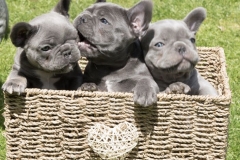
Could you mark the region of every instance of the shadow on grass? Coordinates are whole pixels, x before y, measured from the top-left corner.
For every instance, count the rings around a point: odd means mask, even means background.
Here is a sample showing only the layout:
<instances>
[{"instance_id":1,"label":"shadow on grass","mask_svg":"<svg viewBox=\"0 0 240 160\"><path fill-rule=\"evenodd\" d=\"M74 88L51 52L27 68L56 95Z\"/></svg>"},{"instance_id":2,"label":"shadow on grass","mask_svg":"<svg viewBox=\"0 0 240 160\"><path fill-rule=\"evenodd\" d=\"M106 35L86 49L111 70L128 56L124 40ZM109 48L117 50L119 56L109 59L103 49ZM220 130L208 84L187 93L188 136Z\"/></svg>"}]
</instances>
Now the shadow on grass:
<instances>
[{"instance_id":1,"label":"shadow on grass","mask_svg":"<svg viewBox=\"0 0 240 160\"><path fill-rule=\"evenodd\" d=\"M0 126L2 129L3 131L5 129L4 122L3 111L4 113L4 94L1 88L0 91ZM4 82L0 82L0 87L2 87L3 83Z\"/></svg>"},{"instance_id":2,"label":"shadow on grass","mask_svg":"<svg viewBox=\"0 0 240 160\"><path fill-rule=\"evenodd\" d=\"M4 82L0 81L0 129L1 127L3 131L5 129L4 122L3 111L4 113L4 94L1 88ZM6 41L9 37L11 30L9 25L8 25L6 33L4 37L4 38Z\"/></svg>"}]
</instances>

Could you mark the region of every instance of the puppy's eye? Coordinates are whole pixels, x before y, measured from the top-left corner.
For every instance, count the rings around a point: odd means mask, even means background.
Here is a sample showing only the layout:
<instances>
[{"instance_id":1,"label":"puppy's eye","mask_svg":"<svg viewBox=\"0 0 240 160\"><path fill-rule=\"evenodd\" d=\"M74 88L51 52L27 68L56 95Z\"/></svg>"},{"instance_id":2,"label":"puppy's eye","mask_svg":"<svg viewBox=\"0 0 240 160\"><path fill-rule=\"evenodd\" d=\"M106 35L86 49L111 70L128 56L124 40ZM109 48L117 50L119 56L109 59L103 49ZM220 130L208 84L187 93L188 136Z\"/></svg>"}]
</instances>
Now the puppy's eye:
<instances>
[{"instance_id":1,"label":"puppy's eye","mask_svg":"<svg viewBox=\"0 0 240 160\"><path fill-rule=\"evenodd\" d=\"M45 52L50 50L52 48L49 46L45 46L41 48L42 51L46 51Z\"/></svg>"},{"instance_id":2,"label":"puppy's eye","mask_svg":"<svg viewBox=\"0 0 240 160\"><path fill-rule=\"evenodd\" d=\"M161 47L165 45L161 42L156 43L154 46L159 47Z\"/></svg>"},{"instance_id":3,"label":"puppy's eye","mask_svg":"<svg viewBox=\"0 0 240 160\"><path fill-rule=\"evenodd\" d=\"M104 24L108 24L109 25L110 24L105 18L101 18L100 21Z\"/></svg>"},{"instance_id":4,"label":"puppy's eye","mask_svg":"<svg viewBox=\"0 0 240 160\"><path fill-rule=\"evenodd\" d=\"M195 43L195 38L191 38L190 41L193 43Z\"/></svg>"}]
</instances>

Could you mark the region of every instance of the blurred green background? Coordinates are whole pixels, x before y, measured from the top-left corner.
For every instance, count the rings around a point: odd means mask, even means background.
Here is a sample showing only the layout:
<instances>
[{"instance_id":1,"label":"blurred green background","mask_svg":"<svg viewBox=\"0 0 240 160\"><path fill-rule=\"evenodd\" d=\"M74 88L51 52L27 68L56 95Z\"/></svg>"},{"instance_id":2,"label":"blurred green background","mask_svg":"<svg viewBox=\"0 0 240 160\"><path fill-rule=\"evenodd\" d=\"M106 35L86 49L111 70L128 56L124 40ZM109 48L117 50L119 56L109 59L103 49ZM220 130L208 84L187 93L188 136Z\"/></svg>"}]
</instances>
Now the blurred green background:
<instances>
[{"instance_id":1,"label":"blurred green background","mask_svg":"<svg viewBox=\"0 0 240 160\"><path fill-rule=\"evenodd\" d=\"M201 26L197 35L197 46L215 47L219 46L224 48L227 61L227 72L230 79L230 85L232 93L232 102L230 112L229 134L227 154L227 160L240 160L240 91L239 87L240 73L238 70L240 67L240 22L240 0L216 0L212 1L206 0L184 0L180 1L172 0L153 0L154 6L152 22L162 19L183 19L193 8L201 6L206 8L208 14L206 19ZM48 12L54 7L58 0L6 0L8 6L10 19L9 20L9 31L15 23L22 21L28 22L28 21L41 14ZM16 49L12 44L9 38L3 40L0 45L0 82L2 86L11 68ZM70 15L71 21L82 11L91 4L95 2L94 0L72 0L70 11ZM2 116L0 116L0 160L4 160L6 152L6 142L4 136L4 120ZM133 0L129 1L125 0L108 0L108 2L112 2L120 5L124 7L129 8L139 1L137 0ZM3 113L4 103L4 98L1 90L0 95L0 112Z\"/></svg>"}]
</instances>

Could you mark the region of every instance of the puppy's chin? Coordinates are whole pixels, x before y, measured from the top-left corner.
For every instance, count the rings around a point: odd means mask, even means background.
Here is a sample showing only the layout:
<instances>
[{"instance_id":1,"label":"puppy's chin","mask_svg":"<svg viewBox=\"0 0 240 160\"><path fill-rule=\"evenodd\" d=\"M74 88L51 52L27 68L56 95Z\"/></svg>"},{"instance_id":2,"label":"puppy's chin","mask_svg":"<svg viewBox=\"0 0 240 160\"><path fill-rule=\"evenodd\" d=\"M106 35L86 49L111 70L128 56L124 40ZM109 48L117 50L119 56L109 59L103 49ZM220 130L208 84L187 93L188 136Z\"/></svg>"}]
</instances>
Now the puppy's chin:
<instances>
[{"instance_id":1,"label":"puppy's chin","mask_svg":"<svg viewBox=\"0 0 240 160\"><path fill-rule=\"evenodd\" d=\"M175 66L171 68L166 68L162 69L160 68L150 69L150 71L152 74L155 80L159 81L163 81L169 84L177 81L183 81L189 78L190 74L193 70L195 68L191 67L187 69L185 68L181 68L181 69Z\"/></svg>"},{"instance_id":2,"label":"puppy's chin","mask_svg":"<svg viewBox=\"0 0 240 160\"><path fill-rule=\"evenodd\" d=\"M183 60L180 64L179 63L176 69L176 74L180 73L184 73L189 72L194 68L196 64L194 64L184 59Z\"/></svg>"},{"instance_id":3,"label":"puppy's chin","mask_svg":"<svg viewBox=\"0 0 240 160\"><path fill-rule=\"evenodd\" d=\"M64 74L72 71L77 64L77 62L73 63L70 63L62 68L43 68L42 66L42 71L43 69L46 73L47 72L55 74Z\"/></svg>"},{"instance_id":4,"label":"puppy's chin","mask_svg":"<svg viewBox=\"0 0 240 160\"><path fill-rule=\"evenodd\" d=\"M97 56L99 52L97 46L95 45L91 42L79 32L78 33L79 37L78 48L80 51L82 56L85 57L95 57Z\"/></svg>"},{"instance_id":5,"label":"puppy's chin","mask_svg":"<svg viewBox=\"0 0 240 160\"><path fill-rule=\"evenodd\" d=\"M68 64L66 67L62 68L59 72L58 70L58 73L67 73L73 70L74 68L77 64L78 63L72 63Z\"/></svg>"},{"instance_id":6,"label":"puppy's chin","mask_svg":"<svg viewBox=\"0 0 240 160\"><path fill-rule=\"evenodd\" d=\"M152 72L156 72L154 73L154 77L157 79L161 79L165 81L166 82L172 82L180 80L183 80L188 78L191 71L194 69L195 65L195 64L190 63L189 61L183 60L182 62L176 65L166 68L159 68Z\"/></svg>"},{"instance_id":7,"label":"puppy's chin","mask_svg":"<svg viewBox=\"0 0 240 160\"><path fill-rule=\"evenodd\" d=\"M113 54L118 51L117 50L113 50L107 46L109 46L109 44L96 44L92 43L86 39L85 39L82 41L78 42L78 49L80 50L81 54L81 56L85 57L89 60L98 64L100 64L102 65L106 63L104 62L110 58L110 61L112 61L111 57L115 57L117 55ZM107 62L107 64L110 63L112 62Z\"/></svg>"}]
</instances>

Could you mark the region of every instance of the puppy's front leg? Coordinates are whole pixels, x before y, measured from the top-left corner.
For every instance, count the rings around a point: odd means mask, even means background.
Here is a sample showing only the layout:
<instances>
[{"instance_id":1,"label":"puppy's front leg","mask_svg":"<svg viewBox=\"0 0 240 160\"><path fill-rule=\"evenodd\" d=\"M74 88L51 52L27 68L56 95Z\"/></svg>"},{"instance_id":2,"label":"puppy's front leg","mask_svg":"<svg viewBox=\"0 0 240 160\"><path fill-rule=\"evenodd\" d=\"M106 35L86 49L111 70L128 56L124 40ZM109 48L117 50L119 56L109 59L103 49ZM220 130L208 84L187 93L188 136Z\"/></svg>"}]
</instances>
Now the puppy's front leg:
<instances>
[{"instance_id":1,"label":"puppy's front leg","mask_svg":"<svg viewBox=\"0 0 240 160\"><path fill-rule=\"evenodd\" d=\"M19 73L18 67L15 65L13 65L13 67L5 83L3 84L2 89L10 94L17 93L18 95L22 94L27 86L27 81L26 77L25 77Z\"/></svg>"},{"instance_id":2,"label":"puppy's front leg","mask_svg":"<svg viewBox=\"0 0 240 160\"><path fill-rule=\"evenodd\" d=\"M133 87L134 97L133 96L134 103L135 103L144 107L149 106L150 106L157 103L157 94L159 91L159 89L155 81L149 78L144 78L139 80L134 88Z\"/></svg>"},{"instance_id":3,"label":"puppy's front leg","mask_svg":"<svg viewBox=\"0 0 240 160\"><path fill-rule=\"evenodd\" d=\"M217 90L212 86L210 82L206 80L198 74L198 80L199 88L198 92L200 92L197 94L202 95L204 95L217 96L218 94ZM196 84L193 85L196 86Z\"/></svg>"}]
</instances>

